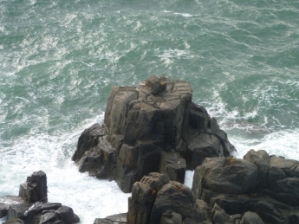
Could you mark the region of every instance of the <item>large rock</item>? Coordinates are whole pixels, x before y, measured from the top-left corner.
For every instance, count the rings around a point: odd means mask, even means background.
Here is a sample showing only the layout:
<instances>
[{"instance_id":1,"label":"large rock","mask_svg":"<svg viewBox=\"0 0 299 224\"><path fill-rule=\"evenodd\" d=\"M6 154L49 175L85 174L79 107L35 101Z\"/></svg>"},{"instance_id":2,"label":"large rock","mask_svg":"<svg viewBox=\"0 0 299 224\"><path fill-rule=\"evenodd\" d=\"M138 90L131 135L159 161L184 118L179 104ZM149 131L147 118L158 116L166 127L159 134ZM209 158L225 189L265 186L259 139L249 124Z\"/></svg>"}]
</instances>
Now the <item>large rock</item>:
<instances>
[{"instance_id":1,"label":"large rock","mask_svg":"<svg viewBox=\"0 0 299 224\"><path fill-rule=\"evenodd\" d=\"M20 185L19 196L10 196L0 197L0 211L1 217L7 215L7 223L13 224L24 223L30 224L32 223L47 224L54 223L58 224L62 223L67 224L78 223L80 220L78 216L73 212L73 209L67 206L64 206L60 203L47 203L47 181L46 174L42 171L38 171L27 177L27 181Z\"/></svg>"},{"instance_id":2,"label":"large rock","mask_svg":"<svg viewBox=\"0 0 299 224\"><path fill-rule=\"evenodd\" d=\"M147 176L144 176L140 182L136 182L133 186L132 195L129 199L129 207L127 219L127 224L164 224L168 223L179 224L196 222L196 223L207 220L203 212L200 211L195 197L191 190L186 186L178 182L170 181L168 176L165 174L151 173ZM188 222L184 220L190 220Z\"/></svg>"},{"instance_id":3,"label":"large rock","mask_svg":"<svg viewBox=\"0 0 299 224\"><path fill-rule=\"evenodd\" d=\"M47 179L46 174L42 171L37 171L39 172L34 172L32 175L27 177L27 181L24 183L20 185L19 192L19 196L23 198L25 200L31 203L37 202L39 201L43 202L47 202L48 201L47 192Z\"/></svg>"},{"instance_id":4,"label":"large rock","mask_svg":"<svg viewBox=\"0 0 299 224\"><path fill-rule=\"evenodd\" d=\"M244 157L244 159L236 159L232 157L222 158L209 158L205 159L201 166L197 167L194 174L193 185L192 189L196 197L207 202L211 207L217 204L227 215L241 214L245 213L239 223L269 223L273 224L278 223L298 223L299 195L298 190L299 188L298 161L286 159L269 154L263 150L259 151L250 150ZM221 215L220 218L226 216Z\"/></svg>"},{"instance_id":5,"label":"large rock","mask_svg":"<svg viewBox=\"0 0 299 224\"><path fill-rule=\"evenodd\" d=\"M188 82L180 81L171 81L162 76L158 77L153 76L136 87L112 87L108 98L103 126L95 124L83 132L79 138L77 148L72 158L79 166L80 172L88 171L91 176L114 179L124 192L130 192L134 183L151 172L160 172L168 174L171 180L183 182L186 168L195 169L207 157L218 157L229 156L235 149L229 142L225 132L220 129L215 119L211 119L206 110L202 107L192 103L192 90Z\"/></svg>"}]
</instances>

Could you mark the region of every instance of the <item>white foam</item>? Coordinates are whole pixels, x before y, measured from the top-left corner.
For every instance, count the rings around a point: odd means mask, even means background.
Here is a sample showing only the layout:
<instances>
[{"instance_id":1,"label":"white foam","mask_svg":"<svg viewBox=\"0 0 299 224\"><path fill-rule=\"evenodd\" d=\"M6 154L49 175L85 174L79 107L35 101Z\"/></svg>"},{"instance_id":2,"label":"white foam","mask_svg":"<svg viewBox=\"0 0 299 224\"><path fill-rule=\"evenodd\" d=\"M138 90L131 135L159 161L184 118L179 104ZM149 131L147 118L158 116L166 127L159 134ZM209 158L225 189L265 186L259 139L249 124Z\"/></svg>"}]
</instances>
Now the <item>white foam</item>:
<instances>
[{"instance_id":1,"label":"white foam","mask_svg":"<svg viewBox=\"0 0 299 224\"><path fill-rule=\"evenodd\" d=\"M25 182L27 176L35 171L42 170L47 173L48 187L48 196L50 202L60 202L65 205L72 207L74 211L81 219L81 223L93 223L94 219L108 216L109 215L127 212L127 208L129 194L124 194L114 181L101 180L91 177L86 173L79 173L78 168L70 158L74 151L78 137L83 130L96 122L101 123L104 117L104 112L92 119L86 120L69 134L57 132L54 137L44 133L32 133L32 135L18 139L14 144L13 147L1 148L0 167L0 187L1 189L0 196L9 195L18 195L19 184Z\"/></svg>"},{"instance_id":2,"label":"white foam","mask_svg":"<svg viewBox=\"0 0 299 224\"><path fill-rule=\"evenodd\" d=\"M186 18L191 17L193 16L193 15L186 13L174 13L174 15L179 15L183 17L188 17Z\"/></svg>"},{"instance_id":3,"label":"white foam","mask_svg":"<svg viewBox=\"0 0 299 224\"><path fill-rule=\"evenodd\" d=\"M259 140L255 140L255 142L252 140L241 139L237 139L231 138L238 151L235 155L236 157L241 158L251 149L258 150L265 150L270 154L274 154L278 156L282 156L288 159L292 159L299 160L299 147L298 143L299 135L299 129L293 130L282 130L274 132L267 134Z\"/></svg>"}]
</instances>

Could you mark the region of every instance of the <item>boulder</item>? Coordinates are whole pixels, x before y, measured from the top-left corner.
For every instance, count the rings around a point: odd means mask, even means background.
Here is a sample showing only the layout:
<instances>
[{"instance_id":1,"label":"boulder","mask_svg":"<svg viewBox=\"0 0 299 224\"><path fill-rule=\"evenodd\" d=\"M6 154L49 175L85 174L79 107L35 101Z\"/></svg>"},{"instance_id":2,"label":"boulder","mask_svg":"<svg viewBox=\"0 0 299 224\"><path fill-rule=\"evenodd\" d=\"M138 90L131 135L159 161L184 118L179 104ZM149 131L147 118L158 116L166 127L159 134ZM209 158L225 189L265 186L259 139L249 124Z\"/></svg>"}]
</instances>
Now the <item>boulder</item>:
<instances>
[{"instance_id":1,"label":"boulder","mask_svg":"<svg viewBox=\"0 0 299 224\"><path fill-rule=\"evenodd\" d=\"M270 155L263 150L259 151L250 150L244 157L244 159L236 159L232 157L220 158L206 158L200 167L196 168L194 175L192 190L197 198L204 201L211 207L217 208L218 213L212 212L214 219L214 223L219 222L224 222L231 223L233 215L237 215L244 214L241 219L237 216L233 218L243 223L296 223L298 216L299 203L298 198L298 189L299 189L297 172L298 162L294 160L287 160L281 157ZM225 216L223 212L229 215L229 219ZM214 214L221 214L216 216Z\"/></svg>"},{"instance_id":2,"label":"boulder","mask_svg":"<svg viewBox=\"0 0 299 224\"><path fill-rule=\"evenodd\" d=\"M202 201L197 201L191 190L187 186L175 181L170 181L168 176L165 174L155 173L151 173L147 176L144 176L140 182L135 182L133 186L132 195L129 199L129 207L127 219L128 224L171 224L180 224L189 223L187 224L197 223L208 220L208 214L206 214L209 210L206 203Z\"/></svg>"},{"instance_id":3,"label":"boulder","mask_svg":"<svg viewBox=\"0 0 299 224\"><path fill-rule=\"evenodd\" d=\"M79 218L73 211L73 209L67 206L63 206L61 203L52 203L44 202L47 201L47 181L46 174L42 171L38 171L27 177L27 181L20 185L19 196L10 196L0 197L0 211L2 216L7 215L7 223L14 224L24 223L55 224L62 224L60 223L69 224L81 222Z\"/></svg>"},{"instance_id":4,"label":"boulder","mask_svg":"<svg viewBox=\"0 0 299 224\"><path fill-rule=\"evenodd\" d=\"M186 169L194 169L203 162L206 157L218 157L229 156L235 149L228 140L225 132L219 128L216 119L211 118L204 108L192 102L192 90L189 83L182 81L172 81L163 76L159 77L152 76L137 87L112 87L107 102L104 121L103 125L95 124L83 131L79 138L77 148L72 158L79 166L79 172L88 171L91 176L114 179L124 192L131 192L133 183L152 172L166 173L174 181L184 182Z\"/></svg>"},{"instance_id":5,"label":"boulder","mask_svg":"<svg viewBox=\"0 0 299 224\"><path fill-rule=\"evenodd\" d=\"M20 185L19 192L19 196L23 198L24 200L29 202L32 203L39 201L43 202L47 202L48 199L47 194L47 179L46 174L42 171L37 171L39 172L34 172L32 175L27 177L27 181L24 183Z\"/></svg>"},{"instance_id":6,"label":"boulder","mask_svg":"<svg viewBox=\"0 0 299 224\"><path fill-rule=\"evenodd\" d=\"M240 222L240 224L264 224L264 223L257 213L249 211L245 213L242 218Z\"/></svg>"}]
</instances>

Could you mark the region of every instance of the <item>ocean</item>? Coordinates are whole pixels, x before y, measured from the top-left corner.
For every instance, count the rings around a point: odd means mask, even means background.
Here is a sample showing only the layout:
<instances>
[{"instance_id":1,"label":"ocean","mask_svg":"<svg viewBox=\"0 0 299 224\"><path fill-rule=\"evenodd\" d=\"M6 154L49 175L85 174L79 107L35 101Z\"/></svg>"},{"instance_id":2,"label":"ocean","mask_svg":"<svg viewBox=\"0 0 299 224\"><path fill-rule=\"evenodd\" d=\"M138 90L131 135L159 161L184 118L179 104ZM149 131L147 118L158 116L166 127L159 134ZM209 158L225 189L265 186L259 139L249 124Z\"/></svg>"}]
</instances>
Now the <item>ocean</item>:
<instances>
[{"instance_id":1,"label":"ocean","mask_svg":"<svg viewBox=\"0 0 299 224\"><path fill-rule=\"evenodd\" d=\"M111 86L116 85L124 86L137 85L151 75L164 75L173 80L178 79L188 81L193 89L193 101L205 107L211 116L216 117L222 129L226 131L230 140L237 149L236 157L241 158L250 149L262 149L270 153L299 161L299 1L255 0L170 0L166 1L124 0L48 0L0 0L0 196L18 194L19 184L25 182L27 176L38 170L46 171L48 179L48 189L49 201L62 203L73 208L84 224L93 223L94 219L127 211L127 199L130 195L121 192L114 181L99 180L79 172L71 157L75 150L78 137L83 130L96 122L102 123L107 99ZM192 172L188 172L186 182L190 187L192 180Z\"/></svg>"}]
</instances>

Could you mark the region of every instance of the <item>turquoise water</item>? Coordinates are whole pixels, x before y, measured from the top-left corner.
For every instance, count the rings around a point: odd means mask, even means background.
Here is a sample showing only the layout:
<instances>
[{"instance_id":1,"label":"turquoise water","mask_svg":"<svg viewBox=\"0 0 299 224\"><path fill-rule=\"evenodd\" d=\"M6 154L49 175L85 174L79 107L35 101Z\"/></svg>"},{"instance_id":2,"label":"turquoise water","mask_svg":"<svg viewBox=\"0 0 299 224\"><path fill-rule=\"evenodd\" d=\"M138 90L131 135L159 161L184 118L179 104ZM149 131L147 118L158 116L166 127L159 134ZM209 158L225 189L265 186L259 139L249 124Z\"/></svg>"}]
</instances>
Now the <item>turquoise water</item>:
<instances>
[{"instance_id":1,"label":"turquoise water","mask_svg":"<svg viewBox=\"0 0 299 224\"><path fill-rule=\"evenodd\" d=\"M206 107L211 115L217 118L221 126L228 134L231 141L238 150L237 157L241 157L250 149L264 149L271 153L299 160L299 1L249 0L214 0L210 1L186 0L152 1L120 0L111 1L81 0L46 1L38 0L0 0L0 195L17 194L19 185L33 171L41 169L47 173L49 185L49 200L59 201L74 208L81 218L83 223L92 223L94 218L127 211L127 195L121 193L114 182L99 181L78 172L76 166L69 160L76 147L77 138L83 130L94 122L102 122L107 98L112 85L136 85L150 75L164 74L171 79L181 79L190 82L193 89L193 101Z\"/></svg>"}]
</instances>

